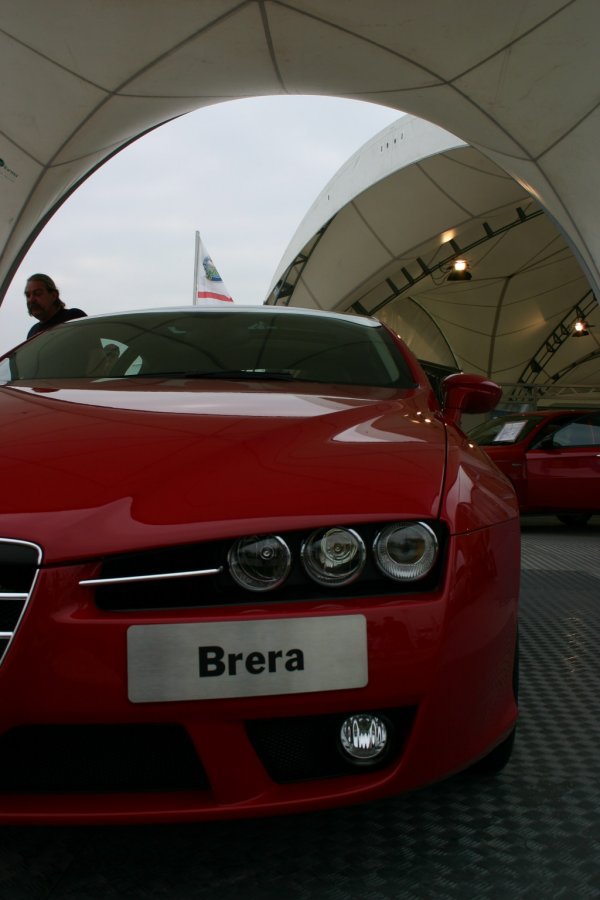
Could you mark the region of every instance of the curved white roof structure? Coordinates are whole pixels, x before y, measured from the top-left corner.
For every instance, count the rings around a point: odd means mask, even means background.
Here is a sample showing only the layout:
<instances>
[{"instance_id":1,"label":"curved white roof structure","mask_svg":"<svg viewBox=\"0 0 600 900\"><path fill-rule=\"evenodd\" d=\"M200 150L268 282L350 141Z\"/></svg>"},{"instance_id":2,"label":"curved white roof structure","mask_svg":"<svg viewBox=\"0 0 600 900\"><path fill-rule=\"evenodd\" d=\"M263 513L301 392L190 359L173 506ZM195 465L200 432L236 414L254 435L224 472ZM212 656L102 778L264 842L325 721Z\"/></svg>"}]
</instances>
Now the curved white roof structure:
<instances>
[{"instance_id":1,"label":"curved white roof structure","mask_svg":"<svg viewBox=\"0 0 600 900\"><path fill-rule=\"evenodd\" d=\"M481 153L445 131L419 119L404 117L377 135L347 162L321 193L297 230L276 272L268 299L269 303L374 314L400 332L420 358L434 364L480 372L504 384L517 382L532 385L600 385L600 326L600 311L583 270L560 232L538 203L516 182ZM468 259L470 280L448 280L451 261L459 255ZM587 339L572 340L574 321L581 316L589 323Z\"/></svg>"},{"instance_id":2,"label":"curved white roof structure","mask_svg":"<svg viewBox=\"0 0 600 900\"><path fill-rule=\"evenodd\" d=\"M120 0L119 4L95 0L3 0L0 16L0 64L4 88L0 100L0 298L28 247L44 224L77 185L127 143L173 117L226 99L269 94L328 94L380 103L417 115L451 131L514 177L561 228L593 286L600 284L600 172L597 163L600 123L597 36L600 29L600 5L594 0L478 0L403 0L176 0Z\"/></svg>"}]
</instances>

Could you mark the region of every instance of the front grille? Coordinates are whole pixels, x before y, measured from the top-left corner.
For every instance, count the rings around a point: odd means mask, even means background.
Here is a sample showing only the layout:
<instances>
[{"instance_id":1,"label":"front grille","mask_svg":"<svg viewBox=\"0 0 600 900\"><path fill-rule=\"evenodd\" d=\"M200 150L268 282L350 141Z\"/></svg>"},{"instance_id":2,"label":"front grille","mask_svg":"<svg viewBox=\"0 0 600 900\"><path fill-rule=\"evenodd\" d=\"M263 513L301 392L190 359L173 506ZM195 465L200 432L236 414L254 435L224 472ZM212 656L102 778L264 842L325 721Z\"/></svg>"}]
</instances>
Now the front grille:
<instances>
[{"instance_id":1,"label":"front grille","mask_svg":"<svg viewBox=\"0 0 600 900\"><path fill-rule=\"evenodd\" d=\"M294 564L290 575L282 586L274 590L257 594L239 587L228 573L227 554L234 540L210 542L107 557L103 562L99 576L94 581L96 604L101 610L116 611L201 607L256 603L259 598L261 604L282 601L326 601L368 597L387 597L433 591L439 582L445 558L446 531L440 522L428 522L438 537L440 551L435 567L427 577L415 582L399 583L383 576L370 558L360 578L355 582L342 588L328 588L317 584L308 577L300 562L300 548L310 531L280 532L291 550ZM366 546L370 549L381 522L350 526L360 534ZM95 582L110 579L133 579L127 582L99 584ZM202 571L207 574L181 577L181 573Z\"/></svg>"},{"instance_id":2,"label":"front grille","mask_svg":"<svg viewBox=\"0 0 600 900\"><path fill-rule=\"evenodd\" d=\"M387 765L400 755L410 731L416 712L415 706L389 710L368 710L372 713L385 717L390 726L391 747L379 766L358 767L343 756L338 748L339 733L342 723L348 714L342 714L257 720L246 723L246 728L250 741L271 778L277 783L289 783L354 774L366 774L383 765Z\"/></svg>"},{"instance_id":3,"label":"front grille","mask_svg":"<svg viewBox=\"0 0 600 900\"><path fill-rule=\"evenodd\" d=\"M32 591L41 562L42 556L41 549L32 543L0 538L0 662L4 658L24 613Z\"/></svg>"},{"instance_id":4,"label":"front grille","mask_svg":"<svg viewBox=\"0 0 600 900\"><path fill-rule=\"evenodd\" d=\"M88 725L42 725L20 726L0 736L0 793L72 793L200 790L209 788L206 776L187 731L182 726L171 724L146 724Z\"/></svg>"}]
</instances>

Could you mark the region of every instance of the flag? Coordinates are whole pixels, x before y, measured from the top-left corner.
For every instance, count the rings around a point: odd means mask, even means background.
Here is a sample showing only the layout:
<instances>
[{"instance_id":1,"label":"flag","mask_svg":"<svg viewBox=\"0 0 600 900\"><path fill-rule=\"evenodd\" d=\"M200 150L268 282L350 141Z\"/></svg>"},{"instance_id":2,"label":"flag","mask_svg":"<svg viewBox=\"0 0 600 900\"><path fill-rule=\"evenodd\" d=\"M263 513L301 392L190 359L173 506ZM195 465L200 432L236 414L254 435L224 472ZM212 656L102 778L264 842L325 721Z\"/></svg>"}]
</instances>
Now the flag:
<instances>
[{"instance_id":1,"label":"flag","mask_svg":"<svg viewBox=\"0 0 600 900\"><path fill-rule=\"evenodd\" d=\"M198 232L196 232L195 279L194 304L207 300L213 300L233 302L233 299L229 293L219 273L210 256L207 252Z\"/></svg>"}]
</instances>

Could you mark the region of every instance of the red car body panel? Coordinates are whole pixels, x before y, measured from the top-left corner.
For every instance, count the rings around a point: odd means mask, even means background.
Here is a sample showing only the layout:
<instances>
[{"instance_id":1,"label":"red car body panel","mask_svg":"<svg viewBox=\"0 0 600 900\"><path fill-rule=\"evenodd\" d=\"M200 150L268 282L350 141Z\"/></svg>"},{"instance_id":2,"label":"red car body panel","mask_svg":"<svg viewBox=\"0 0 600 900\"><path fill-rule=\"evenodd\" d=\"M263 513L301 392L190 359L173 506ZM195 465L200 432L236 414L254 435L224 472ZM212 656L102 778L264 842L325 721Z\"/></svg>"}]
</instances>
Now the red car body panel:
<instances>
[{"instance_id":1,"label":"red car body panel","mask_svg":"<svg viewBox=\"0 0 600 900\"><path fill-rule=\"evenodd\" d=\"M302 394L290 393L289 386L264 390L230 386L220 392L200 385L194 390L140 385L139 391L89 389L85 404L77 402L82 392L73 387L41 394L23 387L0 387L0 417L10 416L14 425L0 437L0 478L19 483L19 491L6 496L0 514L0 529L18 538L36 541L43 536L46 562L143 546L163 543L165 526L170 528L170 540L185 540L247 533L260 523L260 531L304 520L318 523L326 508L328 518L386 518L401 513L407 517L438 517L445 463L445 430L440 420L418 406L423 394L413 391L403 404L397 397L361 397L357 390L320 395L317 388Z\"/></svg>"},{"instance_id":2,"label":"red car body panel","mask_svg":"<svg viewBox=\"0 0 600 900\"><path fill-rule=\"evenodd\" d=\"M143 622L220 621L224 613L213 610L200 616L186 611L110 615L96 610L90 588L68 586L94 574L94 565L51 568L40 577L16 642L2 665L2 728L7 731L24 723L180 722L190 734L211 780L211 790L192 795L173 794L51 795L1 795L0 822L70 822L84 821L124 823L238 816L300 811L385 796L422 786L463 768L513 728L517 713L511 682L518 583L513 561L518 549L514 521L452 538L448 571L454 575L432 598L395 600L373 598L359 607L367 617L369 657L369 685L361 690L299 695L136 705L127 701L126 627ZM276 785L267 776L245 734L244 723L247 719L310 714L317 706L320 713L417 704L418 715L403 757L387 770L295 785ZM331 604L291 604L284 612L256 603L251 610L227 609L227 617L246 618L331 614ZM338 602L333 610L340 615L357 611L355 603Z\"/></svg>"},{"instance_id":3,"label":"red car body panel","mask_svg":"<svg viewBox=\"0 0 600 900\"><path fill-rule=\"evenodd\" d=\"M0 789L0 823L121 823L186 821L296 812L373 799L414 789L467 767L510 734L518 717L513 682L519 584L519 516L514 492L504 477L455 425L446 423L416 362L410 362L421 383L405 391L317 384L196 382L157 379L103 382L15 382L0 388L0 421L11 421L11 429L0 429L0 473L5 484L0 522L0 540L33 542L43 549L43 559L26 610L0 667L0 761L3 737L21 728L178 724L185 730L207 776L207 786L197 790L131 791L45 791ZM437 521L447 534L439 580L430 590L331 595L278 601L260 594L220 605L110 610L97 605L94 586L80 583L99 577L105 556L264 533L403 520ZM363 688L168 702L132 702L128 695L127 635L130 627L172 624L249 623L359 615L365 617L369 681ZM402 748L383 768L286 783L271 778L248 733L247 722L403 708L416 711Z\"/></svg>"},{"instance_id":4,"label":"red car body panel","mask_svg":"<svg viewBox=\"0 0 600 900\"><path fill-rule=\"evenodd\" d=\"M173 541L235 535L256 528L257 509L262 531L292 523L352 517L375 520L392 516L435 518L439 515L444 477L451 478L454 486L445 498L445 515L460 515L459 531L497 521L513 513L513 493L500 483L480 452L459 453L466 445L464 435L456 428L446 475L446 433L439 416L422 406L423 392L410 392L402 399L344 391L323 396L316 391L295 395L287 389L217 391L200 386L194 390L147 386L149 391L87 390L85 404L78 402L82 389L70 387L42 394L24 387L0 387L0 417L9 416L14 424L0 436L0 478L19 483L19 491L6 494L0 515L0 530L22 540L43 540L47 563L118 550L163 543L163 527L170 527ZM14 445L21 447L16 459Z\"/></svg>"},{"instance_id":5,"label":"red car body panel","mask_svg":"<svg viewBox=\"0 0 600 900\"><path fill-rule=\"evenodd\" d=\"M596 447L563 449L555 451L550 458L547 452L532 450L527 454L527 507L531 509L553 509L581 510L592 509L600 512L600 444Z\"/></svg>"},{"instance_id":6,"label":"red car body panel","mask_svg":"<svg viewBox=\"0 0 600 900\"><path fill-rule=\"evenodd\" d=\"M557 446L546 448L538 445L543 436L578 419L594 414L593 410L557 410L513 416L505 418L535 424L524 436L513 443L486 443L481 445L497 466L510 480L514 486L522 513L555 513L600 512L600 440L587 446Z\"/></svg>"}]
</instances>

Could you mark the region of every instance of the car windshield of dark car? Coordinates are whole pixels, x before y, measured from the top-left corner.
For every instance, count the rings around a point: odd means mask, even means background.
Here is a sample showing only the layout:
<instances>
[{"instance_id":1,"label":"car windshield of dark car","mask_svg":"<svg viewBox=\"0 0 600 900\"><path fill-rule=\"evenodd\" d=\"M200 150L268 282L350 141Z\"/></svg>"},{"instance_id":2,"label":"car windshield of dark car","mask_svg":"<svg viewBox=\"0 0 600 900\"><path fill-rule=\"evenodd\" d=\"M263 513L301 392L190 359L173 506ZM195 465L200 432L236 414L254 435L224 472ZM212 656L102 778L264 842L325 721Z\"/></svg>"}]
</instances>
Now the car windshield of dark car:
<instances>
[{"instance_id":1,"label":"car windshield of dark car","mask_svg":"<svg viewBox=\"0 0 600 900\"><path fill-rule=\"evenodd\" d=\"M514 444L524 439L540 422L544 417L544 413L537 416L527 416L519 415L494 418L477 426L469 431L469 437L478 444L484 446L503 445Z\"/></svg>"},{"instance_id":2,"label":"car windshield of dark car","mask_svg":"<svg viewBox=\"0 0 600 900\"><path fill-rule=\"evenodd\" d=\"M160 311L81 319L48 330L9 354L3 365L6 380L139 378L144 377L187 378L270 379L389 387L409 387L415 385L409 366L388 332L382 327L373 327L333 317L276 312L265 310Z\"/></svg>"}]
</instances>

